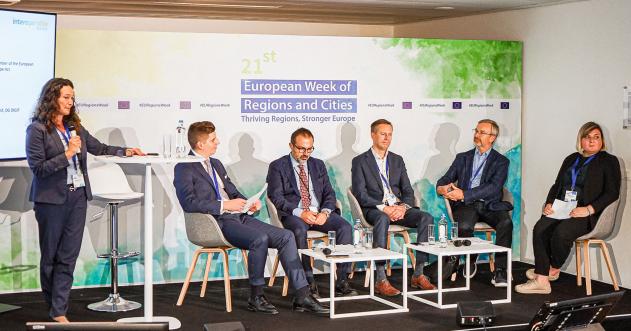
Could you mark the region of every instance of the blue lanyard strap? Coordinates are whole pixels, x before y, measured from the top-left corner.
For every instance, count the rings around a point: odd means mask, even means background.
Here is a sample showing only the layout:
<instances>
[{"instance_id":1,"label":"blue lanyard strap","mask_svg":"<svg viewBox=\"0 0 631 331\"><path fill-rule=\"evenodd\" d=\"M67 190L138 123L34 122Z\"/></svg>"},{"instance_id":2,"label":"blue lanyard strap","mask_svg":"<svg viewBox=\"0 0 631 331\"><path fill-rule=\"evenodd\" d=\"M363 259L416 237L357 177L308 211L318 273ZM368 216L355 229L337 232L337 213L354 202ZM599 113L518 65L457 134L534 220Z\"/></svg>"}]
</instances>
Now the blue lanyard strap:
<instances>
[{"instance_id":1,"label":"blue lanyard strap","mask_svg":"<svg viewBox=\"0 0 631 331\"><path fill-rule=\"evenodd\" d=\"M222 199L219 189L218 181L217 179L216 172L212 164L209 159L209 161L210 169L213 175L213 179L214 185L213 187L215 191L217 198L218 201L221 201Z\"/></svg>"},{"instance_id":2,"label":"blue lanyard strap","mask_svg":"<svg viewBox=\"0 0 631 331\"><path fill-rule=\"evenodd\" d=\"M389 161L386 154L386 162L385 167L386 175L385 177L379 168L379 173L382 181L389 191L391 194L392 192L392 190L389 181Z\"/></svg>"},{"instance_id":3,"label":"blue lanyard strap","mask_svg":"<svg viewBox=\"0 0 631 331\"><path fill-rule=\"evenodd\" d=\"M487 154L483 161L474 172L469 182L469 188L471 188L473 181L478 175L481 170L484 166L488 158L488 155L490 154Z\"/></svg>"},{"instance_id":4,"label":"blue lanyard strap","mask_svg":"<svg viewBox=\"0 0 631 331\"><path fill-rule=\"evenodd\" d=\"M582 166L577 169L578 164L580 159L580 156L576 158L576 159L572 166L571 171L571 190L574 191L577 178L581 170L585 167L595 158L596 154L594 154L588 158Z\"/></svg>"},{"instance_id":5,"label":"blue lanyard strap","mask_svg":"<svg viewBox=\"0 0 631 331\"><path fill-rule=\"evenodd\" d=\"M65 133L58 130L69 148L70 148L69 144L69 140L71 137L69 129L64 125L65 131ZM74 169L77 170L77 157L75 153L72 158Z\"/></svg>"}]
</instances>

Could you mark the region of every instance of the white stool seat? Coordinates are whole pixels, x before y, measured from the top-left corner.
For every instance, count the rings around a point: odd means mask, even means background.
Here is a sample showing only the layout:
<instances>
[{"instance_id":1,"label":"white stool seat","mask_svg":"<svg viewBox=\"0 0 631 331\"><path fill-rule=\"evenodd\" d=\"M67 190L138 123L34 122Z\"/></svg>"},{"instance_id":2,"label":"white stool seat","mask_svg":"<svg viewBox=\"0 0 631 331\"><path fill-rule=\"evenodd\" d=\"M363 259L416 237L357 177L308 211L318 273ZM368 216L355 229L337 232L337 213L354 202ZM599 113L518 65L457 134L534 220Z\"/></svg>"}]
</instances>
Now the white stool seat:
<instances>
[{"instance_id":1,"label":"white stool seat","mask_svg":"<svg viewBox=\"0 0 631 331\"><path fill-rule=\"evenodd\" d=\"M485 222L476 222L475 226L475 230L478 231L480 229L493 229L490 225Z\"/></svg>"},{"instance_id":2,"label":"white stool seat","mask_svg":"<svg viewBox=\"0 0 631 331\"><path fill-rule=\"evenodd\" d=\"M109 200L130 200L142 198L144 194L139 192L125 192L123 193L103 193L95 194L94 196L102 199Z\"/></svg>"},{"instance_id":3,"label":"white stool seat","mask_svg":"<svg viewBox=\"0 0 631 331\"><path fill-rule=\"evenodd\" d=\"M318 231L312 230L308 230L307 234L307 238L310 239L325 237L329 234Z\"/></svg>"},{"instance_id":4,"label":"white stool seat","mask_svg":"<svg viewBox=\"0 0 631 331\"><path fill-rule=\"evenodd\" d=\"M393 224L392 223L389 225L388 232L396 232L405 231L409 229L409 228L404 226Z\"/></svg>"}]
</instances>

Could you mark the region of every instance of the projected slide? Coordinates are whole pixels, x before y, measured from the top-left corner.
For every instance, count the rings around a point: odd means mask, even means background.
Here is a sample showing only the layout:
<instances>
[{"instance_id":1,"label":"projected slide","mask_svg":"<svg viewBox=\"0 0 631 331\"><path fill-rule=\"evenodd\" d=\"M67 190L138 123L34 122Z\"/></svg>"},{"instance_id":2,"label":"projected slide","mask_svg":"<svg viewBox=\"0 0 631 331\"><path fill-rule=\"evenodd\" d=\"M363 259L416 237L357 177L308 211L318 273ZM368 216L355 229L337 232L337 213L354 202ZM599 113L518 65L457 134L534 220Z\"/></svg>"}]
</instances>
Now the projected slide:
<instances>
[{"instance_id":1,"label":"projected slide","mask_svg":"<svg viewBox=\"0 0 631 331\"><path fill-rule=\"evenodd\" d=\"M54 76L55 42L56 16L52 14L34 13L14 11L0 10L0 54L0 119L1 126L0 135L0 160L25 158L25 130L34 109L39 92L43 84Z\"/></svg>"}]
</instances>

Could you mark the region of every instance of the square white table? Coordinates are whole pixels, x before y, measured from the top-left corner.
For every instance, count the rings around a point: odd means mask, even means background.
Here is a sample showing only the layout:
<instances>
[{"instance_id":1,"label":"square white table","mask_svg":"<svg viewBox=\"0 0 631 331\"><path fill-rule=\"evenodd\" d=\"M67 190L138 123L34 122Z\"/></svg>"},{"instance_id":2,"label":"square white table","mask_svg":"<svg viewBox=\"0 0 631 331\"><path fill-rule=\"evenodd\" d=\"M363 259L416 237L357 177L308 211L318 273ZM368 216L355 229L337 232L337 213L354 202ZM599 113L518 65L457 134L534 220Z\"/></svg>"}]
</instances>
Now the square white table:
<instances>
[{"instance_id":1,"label":"square white table","mask_svg":"<svg viewBox=\"0 0 631 331\"><path fill-rule=\"evenodd\" d=\"M406 244L405 247L421 252L425 252L438 257L438 280L437 289L433 290L425 290L409 291L407 294L409 298L416 300L441 309L450 308L455 308L458 304L443 304L443 294L446 292L465 291L470 290L470 276L469 263L471 254L496 253L502 252L507 253L507 276L506 299L490 300L490 302L495 304L511 302L512 277L511 253L511 249L495 245L486 241L475 237L471 238L458 238L462 240L467 239L473 243L469 246L465 246L455 247L450 241L446 247L441 248L438 243L429 246L427 243L417 244ZM444 256L455 256L466 255L466 285L463 287L447 288L443 288L442 262ZM424 298L418 297L417 294L430 294L437 293L437 302L432 301Z\"/></svg>"},{"instance_id":2,"label":"square white table","mask_svg":"<svg viewBox=\"0 0 631 331\"><path fill-rule=\"evenodd\" d=\"M330 318L336 318L366 316L385 314L408 312L407 303L407 255L381 248L365 249L356 250L352 245L337 245L335 250L336 252L347 253L347 256L327 256L322 253L321 249L300 249L299 253L330 264L330 294L329 298L323 298L318 301L330 303ZM345 297L335 297L335 284L336 264L340 263L363 262L371 261L371 271L370 294ZM374 279L375 261L384 260L396 260L399 259L403 261L402 300L402 305L397 304L376 296L374 292ZM356 300L371 299L391 307L392 309L336 314L335 311L335 302L340 301Z\"/></svg>"}]
</instances>

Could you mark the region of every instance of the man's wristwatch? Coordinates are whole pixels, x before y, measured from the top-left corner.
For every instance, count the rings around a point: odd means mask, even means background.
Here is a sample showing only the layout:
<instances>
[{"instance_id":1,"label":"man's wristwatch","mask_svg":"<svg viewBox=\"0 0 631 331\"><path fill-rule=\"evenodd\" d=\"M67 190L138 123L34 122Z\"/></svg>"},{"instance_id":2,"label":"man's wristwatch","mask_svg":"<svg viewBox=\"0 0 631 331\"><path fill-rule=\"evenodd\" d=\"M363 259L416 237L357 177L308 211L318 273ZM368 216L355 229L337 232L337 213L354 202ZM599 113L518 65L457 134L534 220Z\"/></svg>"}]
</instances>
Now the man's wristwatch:
<instances>
[{"instance_id":1,"label":"man's wristwatch","mask_svg":"<svg viewBox=\"0 0 631 331\"><path fill-rule=\"evenodd\" d=\"M330 213L328 210L324 210L319 213L325 214L327 218L329 217Z\"/></svg>"}]
</instances>

